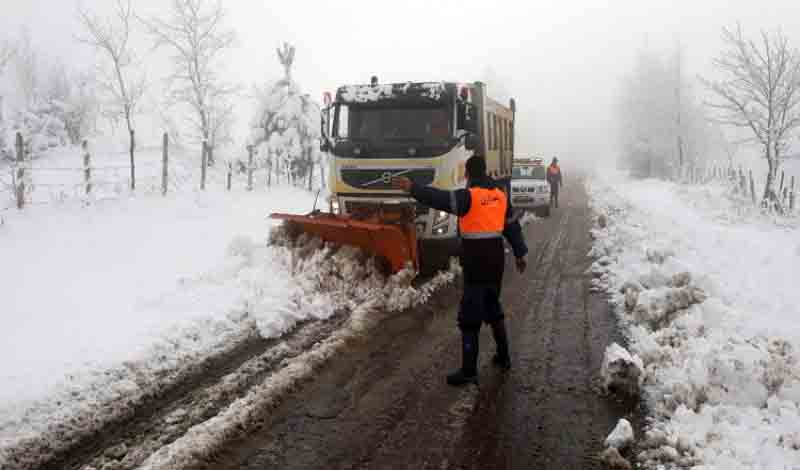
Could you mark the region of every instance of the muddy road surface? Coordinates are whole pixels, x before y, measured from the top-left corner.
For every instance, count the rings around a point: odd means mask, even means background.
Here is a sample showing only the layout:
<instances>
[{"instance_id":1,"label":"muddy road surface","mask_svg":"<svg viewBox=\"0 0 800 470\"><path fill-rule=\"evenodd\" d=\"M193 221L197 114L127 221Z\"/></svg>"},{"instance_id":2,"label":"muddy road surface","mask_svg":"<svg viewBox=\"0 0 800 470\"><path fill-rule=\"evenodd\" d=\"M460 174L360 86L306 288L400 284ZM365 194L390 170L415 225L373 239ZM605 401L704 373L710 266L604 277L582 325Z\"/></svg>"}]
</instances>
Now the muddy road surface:
<instances>
[{"instance_id":1,"label":"muddy road surface","mask_svg":"<svg viewBox=\"0 0 800 470\"><path fill-rule=\"evenodd\" d=\"M602 294L590 294L589 232L592 221L583 184L574 184L563 193L561 206L548 218L533 221L524 228L530 249L528 270L520 276L513 268L513 259L509 253L503 295L512 352L512 371L503 373L490 365L494 345L488 327L481 332L480 385L454 389L445 385L445 375L460 366L460 336L455 323L461 287L459 283L441 288L423 305L404 312L366 312L366 322L354 322L358 315L344 312L329 320L302 324L283 338L270 340L253 337L226 355L201 364L188 378L85 438L54 453L43 463L9 468L76 470L115 470L192 468L197 470L282 469L584 469L603 468L595 457L616 420L632 410L599 394L599 369L605 347L616 337L612 315Z\"/></svg>"},{"instance_id":2,"label":"muddy road surface","mask_svg":"<svg viewBox=\"0 0 800 470\"><path fill-rule=\"evenodd\" d=\"M530 250L528 272L516 274L509 254L503 296L511 342L513 369L505 374L492 367L490 360L495 348L488 327L481 332L480 385L458 389L445 386L445 375L460 364L460 339L455 322L460 285L444 290L424 307L389 317L361 341L334 356L315 378L289 396L254 429L206 462L201 468L220 470L277 468L282 469L582 469L603 468L594 456L602 449L603 439L628 409L598 394L599 372L604 349L615 338L614 321L603 295L590 293L589 265L591 215L583 185L575 184L563 192L561 206L548 218L527 224L525 230Z\"/></svg>"}]
</instances>

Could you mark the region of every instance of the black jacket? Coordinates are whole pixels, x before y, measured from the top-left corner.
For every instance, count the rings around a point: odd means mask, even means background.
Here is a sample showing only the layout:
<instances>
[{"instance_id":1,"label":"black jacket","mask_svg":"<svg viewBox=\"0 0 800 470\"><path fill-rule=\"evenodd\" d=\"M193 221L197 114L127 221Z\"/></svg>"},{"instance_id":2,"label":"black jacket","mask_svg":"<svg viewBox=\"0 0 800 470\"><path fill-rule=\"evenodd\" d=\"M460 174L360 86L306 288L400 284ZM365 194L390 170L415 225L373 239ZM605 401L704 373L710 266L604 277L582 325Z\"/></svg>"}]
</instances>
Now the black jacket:
<instances>
[{"instance_id":1,"label":"black jacket","mask_svg":"<svg viewBox=\"0 0 800 470\"><path fill-rule=\"evenodd\" d=\"M461 264L463 269L465 283L485 283L498 284L502 281L505 259L503 241L502 237L492 239L462 239L462 247ZM430 187L414 185L411 189L411 195L418 201L435 209L447 212L460 217L466 215L471 207L471 194L466 188L453 191L445 191ZM528 251L519 222L512 217L512 208L509 196L503 236L511 246L515 257L524 257ZM468 187L480 187L488 189L499 188L504 190L508 193L507 188L491 178L488 177L470 181Z\"/></svg>"}]
</instances>

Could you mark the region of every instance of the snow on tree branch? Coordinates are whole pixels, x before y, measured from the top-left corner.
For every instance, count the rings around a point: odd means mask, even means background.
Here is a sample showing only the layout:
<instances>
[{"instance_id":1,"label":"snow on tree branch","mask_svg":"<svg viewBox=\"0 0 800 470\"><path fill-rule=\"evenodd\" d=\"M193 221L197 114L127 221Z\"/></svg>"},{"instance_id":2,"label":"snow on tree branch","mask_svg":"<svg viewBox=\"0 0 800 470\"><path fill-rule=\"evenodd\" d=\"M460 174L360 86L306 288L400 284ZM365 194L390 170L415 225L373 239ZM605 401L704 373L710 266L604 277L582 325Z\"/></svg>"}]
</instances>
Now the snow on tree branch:
<instances>
[{"instance_id":1,"label":"snow on tree branch","mask_svg":"<svg viewBox=\"0 0 800 470\"><path fill-rule=\"evenodd\" d=\"M739 24L734 28L723 28L722 37L725 48L712 63L721 78L717 80L702 79L703 83L715 94L717 100L708 104L717 114L716 121L729 126L750 129L755 140L763 147L768 169L763 198L772 202L781 211L780 201L774 188L782 154L787 150L789 141L800 126L800 52L790 44L789 39L780 31L772 33L761 31L758 40L746 38Z\"/></svg>"},{"instance_id":2,"label":"snow on tree branch","mask_svg":"<svg viewBox=\"0 0 800 470\"><path fill-rule=\"evenodd\" d=\"M226 13L220 1L200 0L171 0L172 9L170 19L153 18L141 20L154 39L156 48L166 48L172 51L173 70L168 79L171 91L170 97L174 102L189 106L195 117L189 121L196 139L214 146L220 131L229 125L233 114L230 110L230 98L239 91L238 87L225 82L218 74L224 54L236 44L237 38L235 31L225 27ZM213 157L209 157L209 163L213 164Z\"/></svg>"},{"instance_id":3,"label":"snow on tree branch","mask_svg":"<svg viewBox=\"0 0 800 470\"><path fill-rule=\"evenodd\" d=\"M81 5L78 9L78 16L83 27L85 36L78 38L80 42L92 47L105 57L107 63L98 67L98 82L110 98L103 110L115 121L122 117L125 121L129 136L129 149L131 169L131 189L135 189L135 134L134 117L146 88L144 75L136 75L136 61L130 42L134 15L131 0L116 0L114 15L110 18L101 18L91 13Z\"/></svg>"}]
</instances>

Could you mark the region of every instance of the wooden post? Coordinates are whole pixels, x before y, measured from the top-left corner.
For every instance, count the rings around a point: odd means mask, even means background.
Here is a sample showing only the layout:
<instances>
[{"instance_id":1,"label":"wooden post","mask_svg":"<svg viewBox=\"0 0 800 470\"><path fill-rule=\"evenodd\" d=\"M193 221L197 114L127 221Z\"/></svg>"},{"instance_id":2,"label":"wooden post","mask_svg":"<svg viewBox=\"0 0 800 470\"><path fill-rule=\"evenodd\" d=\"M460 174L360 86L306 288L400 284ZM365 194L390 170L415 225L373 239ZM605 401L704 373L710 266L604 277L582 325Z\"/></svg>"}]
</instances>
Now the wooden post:
<instances>
[{"instance_id":1,"label":"wooden post","mask_svg":"<svg viewBox=\"0 0 800 470\"><path fill-rule=\"evenodd\" d=\"M227 174L227 178L226 187L227 191L230 191L232 186L232 163L228 161L227 165L228 169Z\"/></svg>"},{"instance_id":2,"label":"wooden post","mask_svg":"<svg viewBox=\"0 0 800 470\"><path fill-rule=\"evenodd\" d=\"M208 149L206 141L203 141L202 145L201 168L201 184L200 189L205 190L206 179L207 165L207 157L208 159L207 153Z\"/></svg>"},{"instance_id":3,"label":"wooden post","mask_svg":"<svg viewBox=\"0 0 800 470\"><path fill-rule=\"evenodd\" d=\"M325 159L321 157L320 160L320 166L319 164L320 174L321 188L326 188L325 166Z\"/></svg>"},{"instance_id":4,"label":"wooden post","mask_svg":"<svg viewBox=\"0 0 800 470\"><path fill-rule=\"evenodd\" d=\"M162 142L162 195L166 196L168 189L168 149L169 141L167 132L164 132Z\"/></svg>"},{"instance_id":5,"label":"wooden post","mask_svg":"<svg viewBox=\"0 0 800 470\"><path fill-rule=\"evenodd\" d=\"M247 145L248 155L248 167L247 191L252 191L253 189L254 152L254 145Z\"/></svg>"},{"instance_id":6,"label":"wooden post","mask_svg":"<svg viewBox=\"0 0 800 470\"><path fill-rule=\"evenodd\" d=\"M308 190L312 192L313 186L314 168L314 164L311 160L310 163L308 171Z\"/></svg>"},{"instance_id":7,"label":"wooden post","mask_svg":"<svg viewBox=\"0 0 800 470\"><path fill-rule=\"evenodd\" d=\"M130 142L129 150L130 156L130 170L131 186L131 190L134 191L136 186L135 160L134 158L135 146L135 131L132 129L129 130Z\"/></svg>"},{"instance_id":8,"label":"wooden post","mask_svg":"<svg viewBox=\"0 0 800 470\"><path fill-rule=\"evenodd\" d=\"M90 195L92 187L91 180L91 158L90 153L88 149L88 144L87 140L83 140L82 144L83 156L84 177L85 189L86 196Z\"/></svg>"},{"instance_id":9,"label":"wooden post","mask_svg":"<svg viewBox=\"0 0 800 470\"><path fill-rule=\"evenodd\" d=\"M754 182L752 174L752 170L749 170L749 176L750 188L751 196L753 203L753 204L757 206L757 200L755 191Z\"/></svg>"},{"instance_id":10,"label":"wooden post","mask_svg":"<svg viewBox=\"0 0 800 470\"><path fill-rule=\"evenodd\" d=\"M271 179L273 168L273 161L272 154L271 150L269 150L267 156L267 186L271 188Z\"/></svg>"},{"instance_id":11,"label":"wooden post","mask_svg":"<svg viewBox=\"0 0 800 470\"><path fill-rule=\"evenodd\" d=\"M739 170L739 183L742 194L747 194L747 181L742 169L740 165Z\"/></svg>"},{"instance_id":12,"label":"wooden post","mask_svg":"<svg viewBox=\"0 0 800 470\"><path fill-rule=\"evenodd\" d=\"M15 145L16 149L16 163L17 167L16 176L16 188L17 208L21 210L24 208L25 198L25 184L24 179L25 175L24 162L24 144L22 136L20 132L17 132Z\"/></svg>"}]
</instances>

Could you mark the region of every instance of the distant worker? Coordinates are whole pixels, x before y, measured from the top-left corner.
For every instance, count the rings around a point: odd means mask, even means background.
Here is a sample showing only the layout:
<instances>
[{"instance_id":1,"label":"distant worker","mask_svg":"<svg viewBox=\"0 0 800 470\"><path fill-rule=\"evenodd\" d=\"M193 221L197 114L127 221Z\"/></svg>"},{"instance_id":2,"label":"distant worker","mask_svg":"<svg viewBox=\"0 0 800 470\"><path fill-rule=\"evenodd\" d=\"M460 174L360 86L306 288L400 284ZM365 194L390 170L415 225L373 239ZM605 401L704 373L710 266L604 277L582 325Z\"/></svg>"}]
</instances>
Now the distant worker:
<instances>
[{"instance_id":1,"label":"distant worker","mask_svg":"<svg viewBox=\"0 0 800 470\"><path fill-rule=\"evenodd\" d=\"M491 326L497 349L491 362L503 370L510 370L511 364L508 341L500 298L504 266L504 254L503 236L507 239L512 248L518 271L523 273L527 265L525 257L528 251L520 224L513 217L507 195L498 182L487 176L485 158L474 156L466 161L467 188L453 191L446 191L427 186L417 185L407 178L396 178L393 182L395 187L409 192L414 199L430 207L459 216L459 226L462 243L461 265L463 269L464 287L458 315L458 325L462 335L462 367L447 376L447 383L455 387L478 382L477 365L479 346L479 331L484 322Z\"/></svg>"},{"instance_id":2,"label":"distant worker","mask_svg":"<svg viewBox=\"0 0 800 470\"><path fill-rule=\"evenodd\" d=\"M558 208L559 189L563 186L562 175L560 168L558 164L558 160L555 156L547 169L547 180L550 185L550 205L553 207Z\"/></svg>"}]
</instances>

